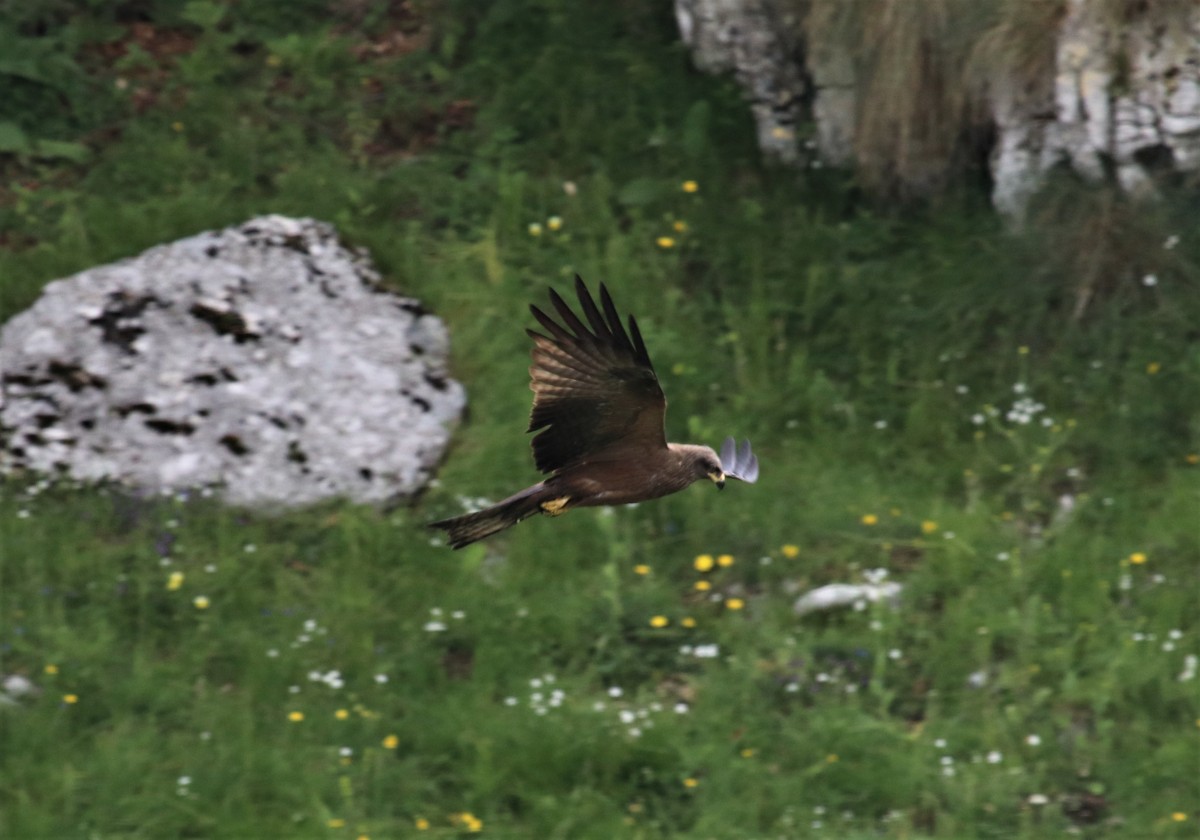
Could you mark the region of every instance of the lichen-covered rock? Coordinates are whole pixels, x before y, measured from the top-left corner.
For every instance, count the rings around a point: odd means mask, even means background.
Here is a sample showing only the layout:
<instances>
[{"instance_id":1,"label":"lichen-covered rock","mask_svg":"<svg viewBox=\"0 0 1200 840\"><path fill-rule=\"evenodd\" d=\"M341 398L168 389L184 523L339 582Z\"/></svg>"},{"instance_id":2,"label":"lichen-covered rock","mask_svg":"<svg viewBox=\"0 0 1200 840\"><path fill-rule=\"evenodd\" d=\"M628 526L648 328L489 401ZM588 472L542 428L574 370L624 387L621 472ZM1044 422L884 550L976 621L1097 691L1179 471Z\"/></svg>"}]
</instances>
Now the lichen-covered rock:
<instances>
[{"instance_id":1,"label":"lichen-covered rock","mask_svg":"<svg viewBox=\"0 0 1200 840\"><path fill-rule=\"evenodd\" d=\"M331 226L311 220L271 216L153 248L133 259L95 268L49 284L38 301L1 330L0 470L64 474L79 480L113 480L156 492L213 484L230 503L253 506L298 506L336 497L374 503L413 494L426 483L466 402L462 387L447 376L447 331L417 301L383 292L366 257L342 248Z\"/></svg>"},{"instance_id":2,"label":"lichen-covered rock","mask_svg":"<svg viewBox=\"0 0 1200 840\"><path fill-rule=\"evenodd\" d=\"M1061 14L1049 19L1048 59L1032 79L1027 66L984 58L1004 27L976 32L979 41L955 53L961 59L927 75L930 90L916 91L915 101L937 101L958 74L959 94L973 106L957 109L964 124L950 127L950 134L969 144L980 134L995 136L989 160L995 207L1018 220L1050 169L1063 164L1089 181L1111 178L1132 195L1153 195L1157 172L1200 173L1200 2L1119 4L1097 0L1064 0ZM926 166L900 167L879 148L880 137L864 143L864 117L888 103L868 101L874 90L895 91L894 85L875 85L865 45L889 30L890 17L921 4L875 0L855 5L846 0L674 0L682 40L692 49L697 65L711 72L733 71L746 94L758 124L759 146L771 157L789 163L813 163L800 154L792 128L800 119L801 91L811 108L817 150L823 162L885 169L908 193L921 194L947 182L950 169L981 154L980 148L956 149L956 155L932 144ZM984 5L965 2L939 5L931 20L957 14L966 28ZM901 140L937 111L921 108L912 111L909 122L898 126L894 149L908 148ZM920 66L939 53L918 36L902 42ZM1045 33L1007 29L1008 49L991 50L997 56L1020 51L1018 44ZM842 26L829 26L828 15L848 10ZM799 49L791 48L791 34L799 34ZM886 63L874 72L893 72L895 67ZM922 85L922 75L913 73L911 84ZM976 103L977 88L987 91Z\"/></svg>"},{"instance_id":3,"label":"lichen-covered rock","mask_svg":"<svg viewBox=\"0 0 1200 840\"><path fill-rule=\"evenodd\" d=\"M692 50L697 65L709 72L733 71L744 91L756 123L759 146L764 152L784 163L796 163L799 159L795 128L801 114L801 98L805 88L800 66L795 60L788 20L781 16L772 0L675 0L675 12L682 39Z\"/></svg>"}]
</instances>

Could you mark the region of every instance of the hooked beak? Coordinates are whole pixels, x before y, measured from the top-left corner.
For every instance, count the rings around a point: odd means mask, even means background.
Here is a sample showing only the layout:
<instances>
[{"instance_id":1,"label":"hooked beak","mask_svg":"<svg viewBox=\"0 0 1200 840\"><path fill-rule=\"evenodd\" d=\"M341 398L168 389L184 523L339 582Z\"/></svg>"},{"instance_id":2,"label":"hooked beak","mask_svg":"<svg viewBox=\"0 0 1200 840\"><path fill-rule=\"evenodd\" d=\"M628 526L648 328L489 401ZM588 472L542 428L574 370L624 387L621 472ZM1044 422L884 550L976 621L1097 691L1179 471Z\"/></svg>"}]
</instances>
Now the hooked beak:
<instances>
[{"instance_id":1,"label":"hooked beak","mask_svg":"<svg viewBox=\"0 0 1200 840\"><path fill-rule=\"evenodd\" d=\"M726 481L726 477L724 473L720 471L709 472L708 477L712 480L719 490L724 488Z\"/></svg>"}]
</instances>

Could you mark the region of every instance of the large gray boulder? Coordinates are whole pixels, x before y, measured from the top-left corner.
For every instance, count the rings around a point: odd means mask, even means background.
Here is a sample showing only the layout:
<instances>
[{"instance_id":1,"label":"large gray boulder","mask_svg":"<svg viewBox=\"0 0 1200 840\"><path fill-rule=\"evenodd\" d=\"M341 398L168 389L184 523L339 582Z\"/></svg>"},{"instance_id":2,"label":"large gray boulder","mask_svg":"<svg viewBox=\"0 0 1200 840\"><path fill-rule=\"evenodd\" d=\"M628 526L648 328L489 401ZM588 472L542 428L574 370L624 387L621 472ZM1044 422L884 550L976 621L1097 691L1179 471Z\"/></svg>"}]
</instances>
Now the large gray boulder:
<instances>
[{"instance_id":1,"label":"large gray boulder","mask_svg":"<svg viewBox=\"0 0 1200 840\"><path fill-rule=\"evenodd\" d=\"M151 249L137 257L49 283L39 300L0 330L0 472L58 473L81 480L113 480L152 492L213 485L231 503L250 506L299 506L335 497L375 503L413 494L425 484L448 442L449 427L465 406L464 390L446 372L448 337L442 322L424 311L418 301L383 292L368 259L341 246L330 224L270 215Z\"/></svg>"}]
</instances>

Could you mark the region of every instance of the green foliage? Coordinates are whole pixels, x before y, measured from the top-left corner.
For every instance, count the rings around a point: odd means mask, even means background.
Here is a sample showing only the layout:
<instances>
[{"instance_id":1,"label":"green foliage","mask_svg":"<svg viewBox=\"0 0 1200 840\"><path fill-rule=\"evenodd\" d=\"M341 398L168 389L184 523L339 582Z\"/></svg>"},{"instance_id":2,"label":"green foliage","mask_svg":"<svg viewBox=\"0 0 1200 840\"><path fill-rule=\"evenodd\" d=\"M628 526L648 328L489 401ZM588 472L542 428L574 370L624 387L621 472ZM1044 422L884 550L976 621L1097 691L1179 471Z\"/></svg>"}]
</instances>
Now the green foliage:
<instances>
[{"instance_id":1,"label":"green foliage","mask_svg":"<svg viewBox=\"0 0 1200 840\"><path fill-rule=\"evenodd\" d=\"M772 171L755 162L752 128L730 84L691 72L664 6L519 0L451 4L422 14L347 0L337 3L41 3L11 17L0 74L23 54L51 66L0 120L0 315L20 312L50 279L262 211L324 217L372 253L393 286L420 297L448 321L472 406L434 488L411 507L386 513L338 505L275 518L222 509L206 498L142 499L110 489L11 481L0 496L0 672L28 676L42 692L0 709L0 829L7 836L406 836L428 819L430 833L554 837L1040 837L1075 829L1090 837L1185 836L1196 824L1197 682L1181 679L1197 649L1200 357L1196 343L1200 250L1186 194L1150 210L1065 184L1047 191L1026 234L1007 233L970 197L906 216L863 207L837 173ZM535 480L520 428L528 411L526 305L576 273L609 284L620 306L636 313L670 399L669 437L717 443L728 432L752 439L764 465L758 485L691 491L638 507L535 520L456 555L433 543L422 524ZM880 568L906 588L901 603L796 617L796 595L824 583L878 579ZM47 139L87 147L88 156L38 154ZM731 557L699 572L696 556Z\"/></svg>"}]
</instances>

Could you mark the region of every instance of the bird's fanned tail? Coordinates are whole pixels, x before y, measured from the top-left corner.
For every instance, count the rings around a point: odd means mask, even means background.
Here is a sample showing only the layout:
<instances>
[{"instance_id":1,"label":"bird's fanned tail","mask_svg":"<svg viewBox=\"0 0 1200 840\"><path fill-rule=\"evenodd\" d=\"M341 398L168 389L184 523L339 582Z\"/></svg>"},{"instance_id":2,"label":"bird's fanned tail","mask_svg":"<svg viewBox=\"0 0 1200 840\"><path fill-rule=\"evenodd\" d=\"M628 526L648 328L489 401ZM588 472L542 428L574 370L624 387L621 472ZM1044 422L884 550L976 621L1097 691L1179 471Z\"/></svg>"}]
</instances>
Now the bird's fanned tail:
<instances>
[{"instance_id":1,"label":"bird's fanned tail","mask_svg":"<svg viewBox=\"0 0 1200 840\"><path fill-rule=\"evenodd\" d=\"M458 549L508 528L540 511L543 503L552 500L554 494L542 483L538 483L494 505L476 512L431 523L429 527L445 530L452 549Z\"/></svg>"}]
</instances>

